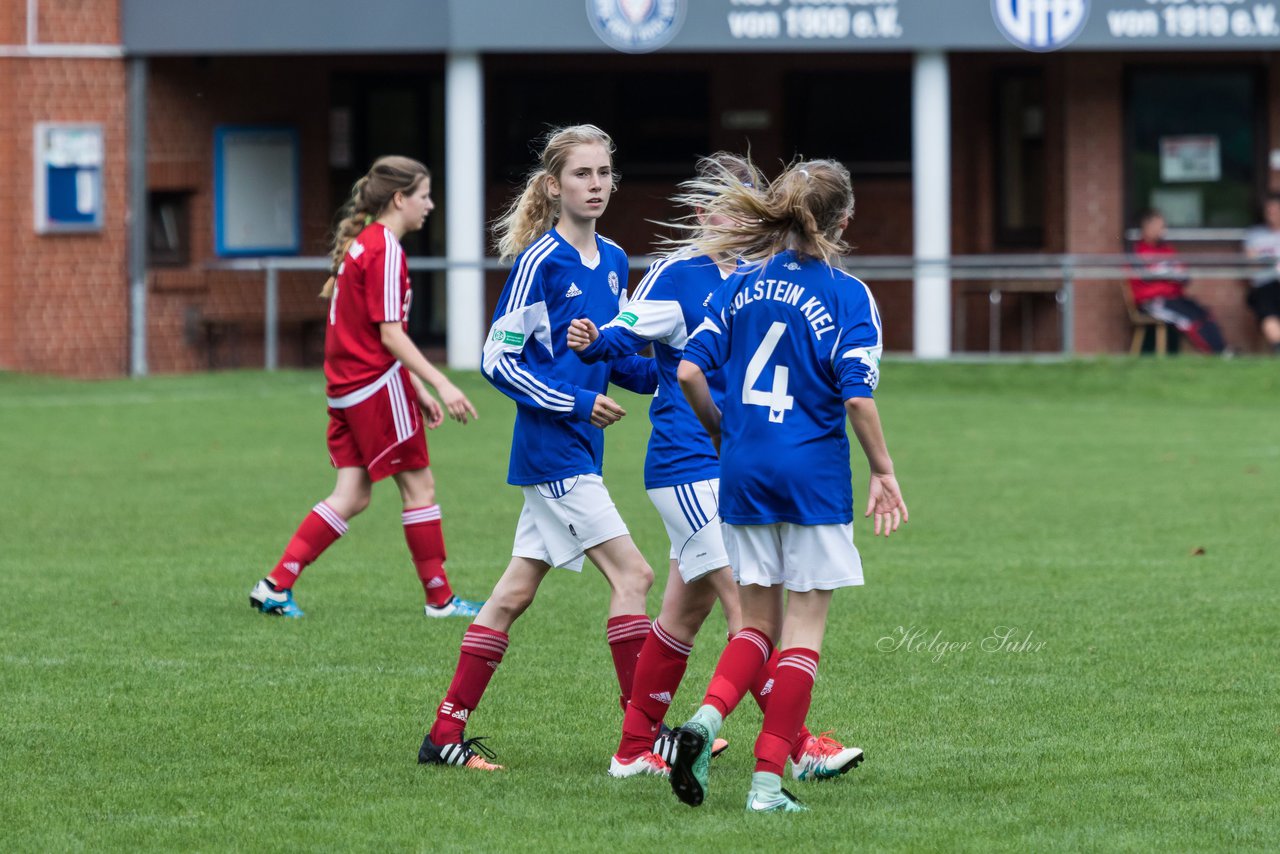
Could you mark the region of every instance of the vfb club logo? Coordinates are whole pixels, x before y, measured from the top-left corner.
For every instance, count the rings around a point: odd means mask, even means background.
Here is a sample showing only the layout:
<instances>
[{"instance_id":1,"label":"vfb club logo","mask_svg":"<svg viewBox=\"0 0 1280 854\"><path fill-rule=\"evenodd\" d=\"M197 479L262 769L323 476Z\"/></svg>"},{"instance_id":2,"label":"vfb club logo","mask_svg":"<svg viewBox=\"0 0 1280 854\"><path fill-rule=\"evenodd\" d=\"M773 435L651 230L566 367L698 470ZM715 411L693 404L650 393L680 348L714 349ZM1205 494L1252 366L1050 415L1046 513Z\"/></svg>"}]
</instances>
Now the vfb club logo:
<instances>
[{"instance_id":1,"label":"vfb club logo","mask_svg":"<svg viewBox=\"0 0 1280 854\"><path fill-rule=\"evenodd\" d=\"M596 33L605 43L618 50L633 53L643 53L656 50L667 44L675 35L683 22L686 0L587 0L587 14Z\"/></svg>"},{"instance_id":2,"label":"vfb club logo","mask_svg":"<svg viewBox=\"0 0 1280 854\"><path fill-rule=\"evenodd\" d=\"M1030 51L1045 52L1056 50L1072 42L1082 30L1089 14L1089 0L991 0L993 16L997 25L1007 39L1016 45Z\"/></svg>"}]
</instances>

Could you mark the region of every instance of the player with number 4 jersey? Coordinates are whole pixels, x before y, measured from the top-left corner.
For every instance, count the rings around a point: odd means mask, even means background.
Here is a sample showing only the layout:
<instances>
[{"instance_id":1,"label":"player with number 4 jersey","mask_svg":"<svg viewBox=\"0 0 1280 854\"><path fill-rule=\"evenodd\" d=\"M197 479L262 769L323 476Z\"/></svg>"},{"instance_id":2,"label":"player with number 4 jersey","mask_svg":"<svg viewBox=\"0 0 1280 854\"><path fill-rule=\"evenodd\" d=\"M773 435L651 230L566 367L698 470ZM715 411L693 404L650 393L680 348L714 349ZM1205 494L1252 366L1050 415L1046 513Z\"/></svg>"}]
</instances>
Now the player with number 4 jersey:
<instances>
[{"instance_id":1,"label":"player with number 4 jersey","mask_svg":"<svg viewBox=\"0 0 1280 854\"><path fill-rule=\"evenodd\" d=\"M833 589L863 584L861 560L852 540L852 493L845 419L849 420L871 466L867 515L875 515L875 532L890 534L907 516L873 399L882 346L880 317L867 287L831 263L846 248L840 237L854 211L848 170L833 160L796 163L768 186L745 187L723 172L689 184L687 199L722 219L708 223L685 243L703 251L729 252L745 263L711 299L709 315L689 340L676 376L692 408L721 452L721 507L727 551L739 584L745 628L726 646L697 714L677 730L670 780L677 798L695 807L706 795L708 760L717 731L778 648L780 652L772 692L754 750L757 761L747 802L749 812L792 812L806 809L780 785L787 756L808 710ZM708 385L707 374L721 372L726 390L719 406Z\"/></svg>"},{"instance_id":2,"label":"player with number 4 jersey","mask_svg":"<svg viewBox=\"0 0 1280 854\"><path fill-rule=\"evenodd\" d=\"M569 330L569 344L585 362L625 357L652 344L660 383L650 408L652 427L645 464L645 482L649 497L661 515L670 540L670 572L660 614L640 655L619 746L610 763L610 775L621 777L665 770L648 755L653 752L666 762L674 753L670 740L659 736L656 747L650 748L681 681L694 640L717 598L722 602L731 636L742 627L737 588L730 572L719 519L720 464L716 449L679 389L676 374L687 340L706 318L706 303L738 266L732 258L678 252L654 263L621 313L598 331L588 318L577 319ZM802 725L791 753L793 772L800 780L839 776L859 764L863 752L828 737L816 737ZM725 167L748 186L760 179L747 159L721 151L698 162L700 175ZM762 709L766 708L776 659L768 664L751 688ZM721 374L709 374L714 399L722 397ZM728 745L722 740L713 750L717 753Z\"/></svg>"}]
</instances>

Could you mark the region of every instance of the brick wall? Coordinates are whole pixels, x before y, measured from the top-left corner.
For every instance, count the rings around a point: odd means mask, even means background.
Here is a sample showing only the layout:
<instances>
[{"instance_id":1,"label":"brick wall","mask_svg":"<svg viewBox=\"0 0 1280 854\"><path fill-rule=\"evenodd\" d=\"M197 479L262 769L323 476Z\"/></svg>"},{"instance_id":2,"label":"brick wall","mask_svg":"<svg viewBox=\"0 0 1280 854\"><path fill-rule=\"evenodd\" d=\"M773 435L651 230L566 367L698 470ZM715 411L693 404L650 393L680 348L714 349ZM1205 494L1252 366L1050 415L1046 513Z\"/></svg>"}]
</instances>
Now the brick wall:
<instances>
[{"instance_id":1,"label":"brick wall","mask_svg":"<svg viewBox=\"0 0 1280 854\"><path fill-rule=\"evenodd\" d=\"M0 368L81 376L116 376L127 369L126 181L125 64L120 60L11 57L0 59L0 162L6 163L0 195ZM37 236L34 229L33 126L40 121L97 122L103 124L105 147L104 184L104 229L98 234ZM41 0L38 38L41 43L116 44L119 38L118 0ZM27 39L26 4L14 2L0 8L0 44L22 45Z\"/></svg>"},{"instance_id":2,"label":"brick wall","mask_svg":"<svg viewBox=\"0 0 1280 854\"><path fill-rule=\"evenodd\" d=\"M93 376L116 375L126 370L127 324L126 245L126 135L124 105L124 63L117 60L39 59L3 59L6 92L0 153L8 167L0 229L5 235L0 246L5 284L1 305L8 322L0 365L26 371ZM32 202L34 125L40 121L81 121L102 123L104 132L104 229L97 234L36 235Z\"/></svg>"},{"instance_id":3,"label":"brick wall","mask_svg":"<svg viewBox=\"0 0 1280 854\"><path fill-rule=\"evenodd\" d=\"M148 275L149 362L158 373L206 368L262 365L264 275L259 272L237 272L208 269L215 257L213 182L214 130L221 124L284 124L298 127L301 147L301 224L304 255L326 254L325 237L332 217L327 156L330 61L309 58L153 59L152 63L148 110L148 189L189 192L192 264L180 269L153 268ZM324 303L316 298L324 277L315 273L282 273L280 279L280 360L282 365L314 364L322 350Z\"/></svg>"},{"instance_id":4,"label":"brick wall","mask_svg":"<svg viewBox=\"0 0 1280 854\"><path fill-rule=\"evenodd\" d=\"M14 169L0 169L0 370L17 368L17 328L13 303L17 289L10 283L14 281L13 260L19 207L27 203L30 197L28 189L18 185ZM21 60L0 57L0 164L16 164L15 147L19 130L16 113L11 105L17 104L14 83ZM13 27L11 9L7 4L0 7L0 39Z\"/></svg>"},{"instance_id":5,"label":"brick wall","mask_svg":"<svg viewBox=\"0 0 1280 854\"><path fill-rule=\"evenodd\" d=\"M39 0L38 7L37 37L40 43L55 44L118 44L121 38L120 25L119 0ZM8 0L15 6L20 5L21 0Z\"/></svg>"}]
</instances>

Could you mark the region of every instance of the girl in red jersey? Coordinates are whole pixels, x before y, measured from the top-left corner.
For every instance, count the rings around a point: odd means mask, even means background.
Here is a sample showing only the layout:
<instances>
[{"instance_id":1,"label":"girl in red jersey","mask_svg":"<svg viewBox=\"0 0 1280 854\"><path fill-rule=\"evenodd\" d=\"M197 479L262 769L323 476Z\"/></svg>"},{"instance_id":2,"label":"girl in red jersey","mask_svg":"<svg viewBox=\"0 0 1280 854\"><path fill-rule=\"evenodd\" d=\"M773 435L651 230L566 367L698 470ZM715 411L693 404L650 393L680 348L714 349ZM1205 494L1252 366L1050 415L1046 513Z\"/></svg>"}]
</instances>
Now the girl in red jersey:
<instances>
[{"instance_id":1,"label":"girl in red jersey","mask_svg":"<svg viewBox=\"0 0 1280 854\"><path fill-rule=\"evenodd\" d=\"M410 302L410 282L399 238L421 228L433 207L429 172L423 164L402 156L381 157L354 187L337 229L332 252L333 274L321 294L330 304L325 350L326 391L329 409L328 446L337 477L334 491L303 520L274 569L251 589L250 605L263 613L296 618L304 615L293 600L292 588L302 570L347 531L348 520L368 507L373 482L392 476L402 497L404 534L426 596L426 615L474 617L480 605L454 596L444 570L445 549L423 427L433 429L443 423L444 411L425 386L434 387L450 417L464 424L477 413L468 398L422 355L405 330Z\"/></svg>"}]
</instances>

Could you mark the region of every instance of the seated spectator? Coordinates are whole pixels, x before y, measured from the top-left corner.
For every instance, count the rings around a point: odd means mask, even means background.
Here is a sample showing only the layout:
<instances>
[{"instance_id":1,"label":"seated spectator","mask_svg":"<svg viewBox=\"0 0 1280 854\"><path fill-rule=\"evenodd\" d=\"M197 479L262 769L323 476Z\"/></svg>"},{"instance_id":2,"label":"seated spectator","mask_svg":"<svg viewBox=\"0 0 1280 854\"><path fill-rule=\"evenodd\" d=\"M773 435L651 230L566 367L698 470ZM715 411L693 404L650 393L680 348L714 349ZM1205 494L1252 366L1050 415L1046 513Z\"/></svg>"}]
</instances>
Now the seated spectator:
<instances>
[{"instance_id":1,"label":"seated spectator","mask_svg":"<svg viewBox=\"0 0 1280 854\"><path fill-rule=\"evenodd\" d=\"M1247 300L1247 304L1257 317L1263 334L1274 353L1280 354L1280 196L1274 195L1266 199L1263 210L1264 223L1249 230L1246 234L1244 247L1248 257L1256 259L1267 259L1275 262L1275 266L1255 273Z\"/></svg>"},{"instance_id":2,"label":"seated spectator","mask_svg":"<svg viewBox=\"0 0 1280 854\"><path fill-rule=\"evenodd\" d=\"M1188 277L1185 268L1177 259L1176 250L1164 240L1166 222L1159 210L1150 210L1142 215L1140 222L1141 239L1132 247L1140 262L1135 267L1135 275L1128 281L1137 309L1156 319L1174 326L1183 333L1196 349L1206 353L1222 354L1227 350L1221 330L1206 308L1185 294Z\"/></svg>"}]
</instances>

